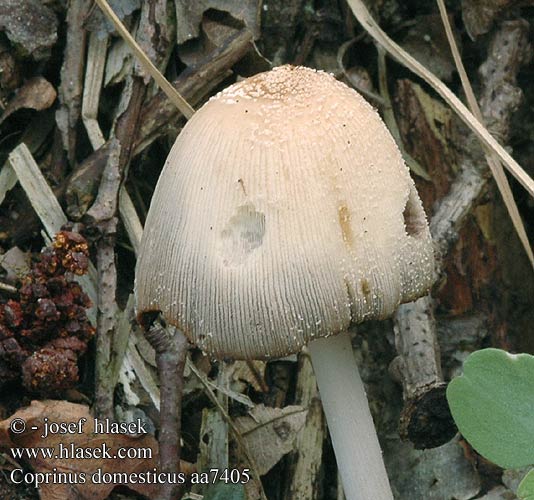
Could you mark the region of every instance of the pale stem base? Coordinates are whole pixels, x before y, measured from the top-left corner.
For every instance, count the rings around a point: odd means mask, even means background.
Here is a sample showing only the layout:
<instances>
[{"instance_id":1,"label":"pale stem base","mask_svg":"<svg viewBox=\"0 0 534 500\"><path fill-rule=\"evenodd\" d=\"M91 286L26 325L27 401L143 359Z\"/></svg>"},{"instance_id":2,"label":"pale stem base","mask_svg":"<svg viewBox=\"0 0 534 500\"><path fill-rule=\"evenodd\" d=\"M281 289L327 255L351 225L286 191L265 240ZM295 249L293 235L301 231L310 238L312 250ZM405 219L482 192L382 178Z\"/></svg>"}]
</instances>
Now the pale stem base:
<instances>
[{"instance_id":1,"label":"pale stem base","mask_svg":"<svg viewBox=\"0 0 534 500\"><path fill-rule=\"evenodd\" d=\"M380 447L363 385L353 353L349 332L344 332L332 337L315 340L308 345L324 410L347 500L392 500L393 497L384 464Z\"/></svg>"}]
</instances>

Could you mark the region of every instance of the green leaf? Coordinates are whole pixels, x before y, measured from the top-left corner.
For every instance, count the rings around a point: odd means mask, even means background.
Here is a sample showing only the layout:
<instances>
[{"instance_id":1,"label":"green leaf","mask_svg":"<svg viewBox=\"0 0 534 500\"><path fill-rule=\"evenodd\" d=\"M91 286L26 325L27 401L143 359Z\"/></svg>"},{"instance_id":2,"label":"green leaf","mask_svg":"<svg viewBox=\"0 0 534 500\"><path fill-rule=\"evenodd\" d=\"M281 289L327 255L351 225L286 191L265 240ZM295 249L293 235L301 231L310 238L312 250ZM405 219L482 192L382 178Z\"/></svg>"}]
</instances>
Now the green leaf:
<instances>
[{"instance_id":1,"label":"green leaf","mask_svg":"<svg viewBox=\"0 0 534 500\"><path fill-rule=\"evenodd\" d=\"M245 487L241 484L234 484L219 482L214 485L210 486L207 490L204 495L204 500L246 500Z\"/></svg>"},{"instance_id":2,"label":"green leaf","mask_svg":"<svg viewBox=\"0 0 534 500\"><path fill-rule=\"evenodd\" d=\"M517 468L534 464L534 356L526 354L513 355L498 349L484 349L471 354L465 362L463 375L452 380L447 389L447 397L452 415L461 433L476 450L487 459L504 468Z\"/></svg>"},{"instance_id":3,"label":"green leaf","mask_svg":"<svg viewBox=\"0 0 534 500\"><path fill-rule=\"evenodd\" d=\"M519 485L517 493L519 500L534 500L534 470L530 470L527 474L523 479Z\"/></svg>"}]
</instances>

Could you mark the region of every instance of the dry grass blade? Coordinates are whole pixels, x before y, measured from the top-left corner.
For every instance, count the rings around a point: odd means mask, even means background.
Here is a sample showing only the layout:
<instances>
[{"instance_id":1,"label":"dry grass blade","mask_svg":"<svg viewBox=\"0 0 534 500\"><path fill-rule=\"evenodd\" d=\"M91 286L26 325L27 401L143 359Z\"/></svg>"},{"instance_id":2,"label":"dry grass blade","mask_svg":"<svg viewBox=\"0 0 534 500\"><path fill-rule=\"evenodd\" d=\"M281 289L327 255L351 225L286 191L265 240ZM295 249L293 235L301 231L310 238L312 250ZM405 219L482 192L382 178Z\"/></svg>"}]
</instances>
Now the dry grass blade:
<instances>
[{"instance_id":1,"label":"dry grass blade","mask_svg":"<svg viewBox=\"0 0 534 500\"><path fill-rule=\"evenodd\" d=\"M534 255L531 248L525 228L507 178L500 162L495 153L488 151L486 154L486 160L496 182L513 223L515 229L530 261L532 267L534 267ZM469 107L474 115L479 121L483 122L483 117L466 72L454 37L447 13L446 7L443 0L437 0L438 6L447 37L455 63L461 79L462 84L468 103Z\"/></svg>"},{"instance_id":2,"label":"dry grass blade","mask_svg":"<svg viewBox=\"0 0 534 500\"><path fill-rule=\"evenodd\" d=\"M51 240L67 221L66 217L58 201L39 168L27 146L22 142L9 154L8 162L15 173L34 209L44 226L47 235ZM96 310L94 306L97 302L96 281L96 270L90 263L88 275L78 277L77 279L91 299L93 306L88 312L88 316L93 324L96 319Z\"/></svg>"},{"instance_id":3,"label":"dry grass blade","mask_svg":"<svg viewBox=\"0 0 534 500\"><path fill-rule=\"evenodd\" d=\"M143 229L143 228L134 205L125 187L121 186L119 193L119 211L123 222L136 256L138 255Z\"/></svg>"},{"instance_id":4,"label":"dry grass blade","mask_svg":"<svg viewBox=\"0 0 534 500\"><path fill-rule=\"evenodd\" d=\"M3 167L0 171L0 204L2 204L8 191L9 191L16 185L17 181L17 177L14 171L8 161Z\"/></svg>"},{"instance_id":5,"label":"dry grass blade","mask_svg":"<svg viewBox=\"0 0 534 500\"><path fill-rule=\"evenodd\" d=\"M134 342L130 342L127 349L126 356L129 366L131 366L143 388L149 396L152 402L158 411L160 410L160 393L158 385L156 381L147 367L145 362L138 352ZM129 388L130 382L125 385Z\"/></svg>"},{"instance_id":6,"label":"dry grass blade","mask_svg":"<svg viewBox=\"0 0 534 500\"><path fill-rule=\"evenodd\" d=\"M105 141L97 119L101 85L102 83L106 58L108 38L100 39L96 33L92 33L89 39L87 60L82 105L82 118L92 145L93 149L97 149L103 145ZM91 88L91 91L86 90Z\"/></svg>"},{"instance_id":7,"label":"dry grass blade","mask_svg":"<svg viewBox=\"0 0 534 500\"><path fill-rule=\"evenodd\" d=\"M529 193L534 198L534 180L525 171L495 139L481 123L445 84L393 41L386 34L377 24L361 0L347 0L356 18L368 33L393 57L408 68L425 81L446 101L462 120L476 135L483 144L497 155L504 165Z\"/></svg>"},{"instance_id":8,"label":"dry grass blade","mask_svg":"<svg viewBox=\"0 0 534 500\"><path fill-rule=\"evenodd\" d=\"M57 199L42 174L30 151L24 143L20 143L9 155L8 160L33 207L40 219L49 237L52 239L55 235L67 221L67 219Z\"/></svg>"},{"instance_id":9,"label":"dry grass blade","mask_svg":"<svg viewBox=\"0 0 534 500\"><path fill-rule=\"evenodd\" d=\"M188 120L194 114L194 110L161 73L143 51L110 7L106 0L96 0L96 2L102 10L106 16L110 19L121 36L130 47L145 69L154 79L159 86Z\"/></svg>"}]
</instances>

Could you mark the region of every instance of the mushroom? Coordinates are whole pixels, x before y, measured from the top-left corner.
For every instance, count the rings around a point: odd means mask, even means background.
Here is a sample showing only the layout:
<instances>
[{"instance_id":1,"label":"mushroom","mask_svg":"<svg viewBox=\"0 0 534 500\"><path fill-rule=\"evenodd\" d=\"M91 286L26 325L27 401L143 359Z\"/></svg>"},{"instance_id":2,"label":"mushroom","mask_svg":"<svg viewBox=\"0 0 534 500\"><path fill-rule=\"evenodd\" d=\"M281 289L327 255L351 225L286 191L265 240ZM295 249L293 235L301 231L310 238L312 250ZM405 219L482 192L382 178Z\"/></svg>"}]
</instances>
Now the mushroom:
<instances>
[{"instance_id":1,"label":"mushroom","mask_svg":"<svg viewBox=\"0 0 534 500\"><path fill-rule=\"evenodd\" d=\"M298 352L308 344L343 484L347 499L383 500L392 498L376 432L353 354L348 330L349 324L391 316L400 303L416 299L427 291L434 280L433 246L420 199L397 146L376 111L360 95L327 73L302 67L282 66L235 83L209 100L187 123L173 146L159 180L148 213L136 273L137 314L158 310L166 321L185 334L190 341L214 358L271 359Z\"/></svg>"}]
</instances>

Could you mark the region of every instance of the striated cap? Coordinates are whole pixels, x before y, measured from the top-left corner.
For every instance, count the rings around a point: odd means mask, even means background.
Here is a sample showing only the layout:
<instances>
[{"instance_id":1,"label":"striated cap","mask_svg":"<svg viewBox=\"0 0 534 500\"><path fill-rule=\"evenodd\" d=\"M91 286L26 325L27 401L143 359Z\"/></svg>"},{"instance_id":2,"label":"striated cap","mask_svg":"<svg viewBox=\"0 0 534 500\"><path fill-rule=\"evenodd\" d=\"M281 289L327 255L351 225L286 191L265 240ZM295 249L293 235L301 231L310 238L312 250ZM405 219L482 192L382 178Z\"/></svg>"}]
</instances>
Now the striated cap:
<instances>
[{"instance_id":1,"label":"striated cap","mask_svg":"<svg viewBox=\"0 0 534 500\"><path fill-rule=\"evenodd\" d=\"M397 146L376 111L359 94L326 73L302 67L282 66L232 85L209 100L188 122L173 146L159 180L149 210L136 271L137 313L160 310L166 320L182 330L192 342L214 357L255 358L279 357L299 351L308 341L343 331L353 322L389 317L400 303L416 299L430 288L434 275L433 247L421 202Z\"/></svg>"}]
</instances>

